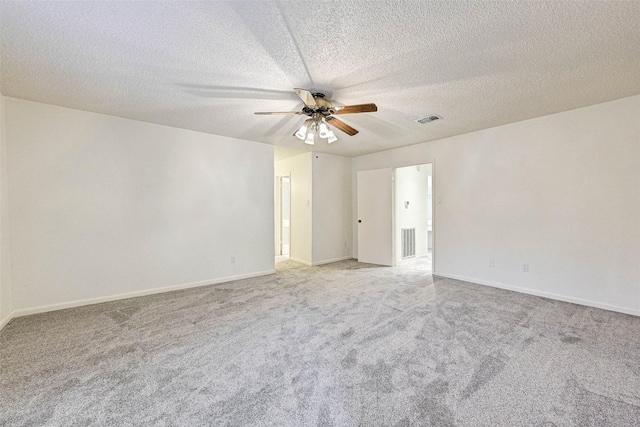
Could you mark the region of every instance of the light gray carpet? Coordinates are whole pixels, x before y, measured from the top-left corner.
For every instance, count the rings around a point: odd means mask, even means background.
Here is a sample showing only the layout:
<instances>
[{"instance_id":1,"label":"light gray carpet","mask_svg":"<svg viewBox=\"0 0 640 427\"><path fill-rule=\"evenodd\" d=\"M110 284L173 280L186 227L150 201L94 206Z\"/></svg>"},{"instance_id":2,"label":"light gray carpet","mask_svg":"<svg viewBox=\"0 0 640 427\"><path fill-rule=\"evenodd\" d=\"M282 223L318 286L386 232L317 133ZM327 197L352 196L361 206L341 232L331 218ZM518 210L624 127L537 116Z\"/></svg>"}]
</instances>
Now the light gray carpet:
<instances>
[{"instance_id":1,"label":"light gray carpet","mask_svg":"<svg viewBox=\"0 0 640 427\"><path fill-rule=\"evenodd\" d=\"M420 263L387 269L350 261L309 268L289 261L279 264L277 275L15 319L0 334L0 426L92 426L423 426L640 426L640 318L510 292L448 279L432 279Z\"/></svg>"}]
</instances>

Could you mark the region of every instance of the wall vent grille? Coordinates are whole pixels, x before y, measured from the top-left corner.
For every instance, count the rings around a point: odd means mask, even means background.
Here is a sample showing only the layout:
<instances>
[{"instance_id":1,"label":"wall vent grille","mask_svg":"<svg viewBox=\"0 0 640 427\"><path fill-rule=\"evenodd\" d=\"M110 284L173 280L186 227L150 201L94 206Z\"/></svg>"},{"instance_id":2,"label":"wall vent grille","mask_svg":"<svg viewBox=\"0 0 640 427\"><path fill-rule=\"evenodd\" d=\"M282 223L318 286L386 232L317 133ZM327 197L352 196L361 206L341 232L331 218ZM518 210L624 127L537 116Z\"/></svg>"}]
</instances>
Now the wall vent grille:
<instances>
[{"instance_id":1,"label":"wall vent grille","mask_svg":"<svg viewBox=\"0 0 640 427\"><path fill-rule=\"evenodd\" d=\"M408 258L415 257L416 248L415 235L415 228L401 228L402 248L402 259Z\"/></svg>"}]
</instances>

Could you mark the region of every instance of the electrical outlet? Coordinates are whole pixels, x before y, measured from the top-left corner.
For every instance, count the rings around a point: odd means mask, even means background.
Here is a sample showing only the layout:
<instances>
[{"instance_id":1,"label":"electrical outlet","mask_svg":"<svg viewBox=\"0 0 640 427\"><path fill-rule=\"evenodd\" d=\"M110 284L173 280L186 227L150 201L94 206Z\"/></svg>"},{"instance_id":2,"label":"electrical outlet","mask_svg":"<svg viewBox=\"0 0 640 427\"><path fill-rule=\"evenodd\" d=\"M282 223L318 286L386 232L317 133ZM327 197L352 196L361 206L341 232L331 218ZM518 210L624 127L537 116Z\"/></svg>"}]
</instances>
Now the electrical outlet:
<instances>
[{"instance_id":1,"label":"electrical outlet","mask_svg":"<svg viewBox=\"0 0 640 427\"><path fill-rule=\"evenodd\" d=\"M489 267L494 268L495 266L495 261L494 259L490 259L489 262Z\"/></svg>"},{"instance_id":2,"label":"electrical outlet","mask_svg":"<svg viewBox=\"0 0 640 427\"><path fill-rule=\"evenodd\" d=\"M529 272L529 264L527 263L523 263L522 266L522 272Z\"/></svg>"},{"instance_id":3,"label":"electrical outlet","mask_svg":"<svg viewBox=\"0 0 640 427\"><path fill-rule=\"evenodd\" d=\"M231 264L235 264L236 263L236 259L235 256L231 256Z\"/></svg>"}]
</instances>

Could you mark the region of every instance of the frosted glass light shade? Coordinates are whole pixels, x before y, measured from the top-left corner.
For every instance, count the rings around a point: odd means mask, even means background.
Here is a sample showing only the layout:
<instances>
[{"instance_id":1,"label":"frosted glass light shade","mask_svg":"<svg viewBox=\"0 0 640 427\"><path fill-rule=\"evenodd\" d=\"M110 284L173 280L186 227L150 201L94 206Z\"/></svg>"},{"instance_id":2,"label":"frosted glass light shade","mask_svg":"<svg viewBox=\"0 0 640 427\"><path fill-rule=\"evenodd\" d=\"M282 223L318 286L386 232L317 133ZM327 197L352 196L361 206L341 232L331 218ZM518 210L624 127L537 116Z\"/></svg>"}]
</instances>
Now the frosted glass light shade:
<instances>
[{"instance_id":1,"label":"frosted glass light shade","mask_svg":"<svg viewBox=\"0 0 640 427\"><path fill-rule=\"evenodd\" d=\"M319 128L319 137L322 138L328 138L329 130L326 124L324 123L320 123Z\"/></svg>"},{"instance_id":2,"label":"frosted glass light shade","mask_svg":"<svg viewBox=\"0 0 640 427\"><path fill-rule=\"evenodd\" d=\"M302 140L305 140L305 137L307 132L307 128L306 124L303 124L298 130L295 134L296 137Z\"/></svg>"},{"instance_id":3,"label":"frosted glass light shade","mask_svg":"<svg viewBox=\"0 0 640 427\"><path fill-rule=\"evenodd\" d=\"M304 141L305 143L310 145L314 145L314 134L313 132L309 132L307 135L305 140Z\"/></svg>"},{"instance_id":4,"label":"frosted glass light shade","mask_svg":"<svg viewBox=\"0 0 640 427\"><path fill-rule=\"evenodd\" d=\"M336 141L338 139L333 132L334 131L329 130L327 134L328 142L328 143L332 143Z\"/></svg>"}]
</instances>

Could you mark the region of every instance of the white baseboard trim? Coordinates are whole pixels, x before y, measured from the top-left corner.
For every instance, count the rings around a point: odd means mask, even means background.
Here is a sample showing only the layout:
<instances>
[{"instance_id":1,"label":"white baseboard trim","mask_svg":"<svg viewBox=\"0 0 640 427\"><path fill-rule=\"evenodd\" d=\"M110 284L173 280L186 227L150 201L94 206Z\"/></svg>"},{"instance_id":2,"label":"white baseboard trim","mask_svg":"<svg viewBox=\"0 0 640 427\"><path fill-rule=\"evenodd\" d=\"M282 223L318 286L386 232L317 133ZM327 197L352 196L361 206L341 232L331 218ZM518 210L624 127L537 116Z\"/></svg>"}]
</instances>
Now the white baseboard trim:
<instances>
[{"instance_id":1,"label":"white baseboard trim","mask_svg":"<svg viewBox=\"0 0 640 427\"><path fill-rule=\"evenodd\" d=\"M341 257L327 260L317 261L312 263L313 267L314 266L322 265L327 264L342 261L352 259L352 257L350 256L343 256L345 257Z\"/></svg>"},{"instance_id":2,"label":"white baseboard trim","mask_svg":"<svg viewBox=\"0 0 640 427\"><path fill-rule=\"evenodd\" d=\"M15 317L14 312L12 312L4 319L0 320L0 333L4 327Z\"/></svg>"},{"instance_id":3,"label":"white baseboard trim","mask_svg":"<svg viewBox=\"0 0 640 427\"><path fill-rule=\"evenodd\" d=\"M640 310L631 308L624 307L573 297L526 288L509 285L461 276L438 272L432 275L473 283L517 292L556 300L591 307L598 308L631 315L640 316Z\"/></svg>"},{"instance_id":4,"label":"white baseboard trim","mask_svg":"<svg viewBox=\"0 0 640 427\"><path fill-rule=\"evenodd\" d=\"M307 261L291 257L289 259L296 262L309 266L315 266L322 265L345 260L352 259L352 257L350 256L344 256L346 257L341 257L332 259L324 260L320 261L312 262Z\"/></svg>"},{"instance_id":5,"label":"white baseboard trim","mask_svg":"<svg viewBox=\"0 0 640 427\"><path fill-rule=\"evenodd\" d=\"M74 301L54 304L22 309L14 310L12 314L12 318L41 313L101 303L149 295L174 291L211 285L229 282L250 278L268 275L275 273L276 269L242 275L232 276L185 284L156 288L109 296Z\"/></svg>"},{"instance_id":6,"label":"white baseboard trim","mask_svg":"<svg viewBox=\"0 0 640 427\"><path fill-rule=\"evenodd\" d=\"M289 260L297 262L308 266L312 266L312 263L307 261L291 257L290 256Z\"/></svg>"}]
</instances>

